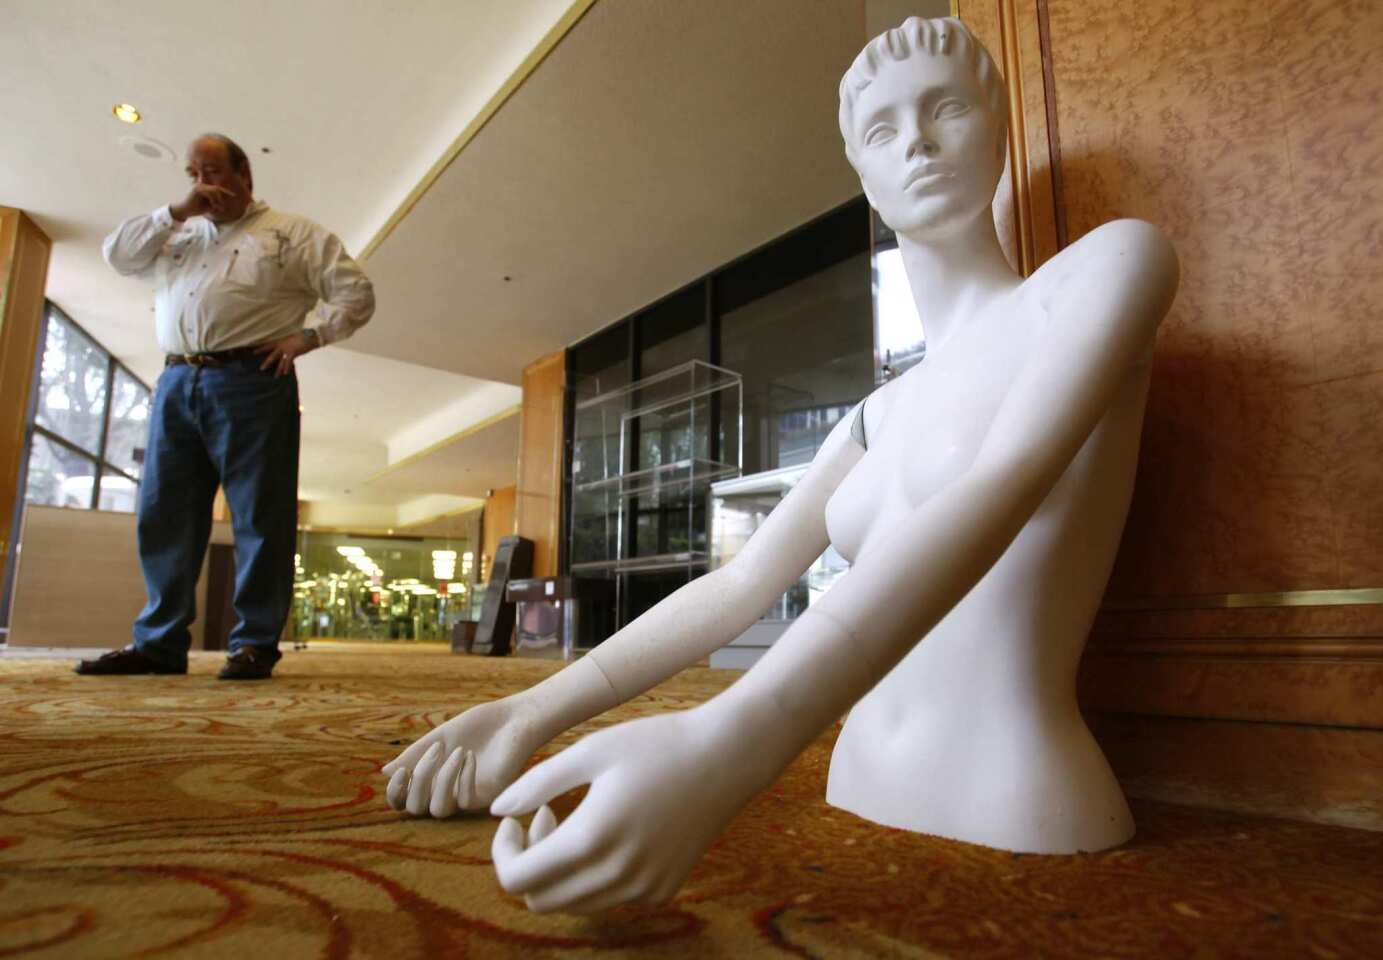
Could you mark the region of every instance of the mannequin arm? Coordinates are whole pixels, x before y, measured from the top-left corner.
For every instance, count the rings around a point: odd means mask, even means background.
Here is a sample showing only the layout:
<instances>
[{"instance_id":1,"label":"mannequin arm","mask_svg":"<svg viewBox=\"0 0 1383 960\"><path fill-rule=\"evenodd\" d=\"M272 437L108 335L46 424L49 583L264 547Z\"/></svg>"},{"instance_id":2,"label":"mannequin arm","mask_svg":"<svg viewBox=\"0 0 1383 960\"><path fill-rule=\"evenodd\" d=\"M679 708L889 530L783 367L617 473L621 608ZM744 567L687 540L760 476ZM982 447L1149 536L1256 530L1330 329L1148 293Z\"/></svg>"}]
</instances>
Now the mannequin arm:
<instances>
[{"instance_id":1,"label":"mannequin arm","mask_svg":"<svg viewBox=\"0 0 1383 960\"><path fill-rule=\"evenodd\" d=\"M528 772L494 802L491 813L508 817L536 810L550 798L587 782L591 790L567 822L527 848L517 822L502 823L493 848L500 881L509 892L526 896L532 909L590 911L630 900L670 897L717 833L734 813L896 664L985 574L1031 518L1111 405L1117 392L1143 356L1176 289L1176 258L1157 230L1128 220L1101 228L1105 239L1088 252L1080 277L1072 277L1048 306L1042 353L1033 357L1011 389L970 469L907 516L889 539L869 546L848 574L733 687L697 709L607 728Z\"/></svg>"},{"instance_id":2,"label":"mannequin arm","mask_svg":"<svg viewBox=\"0 0 1383 960\"><path fill-rule=\"evenodd\" d=\"M849 438L849 423L843 419L832 431L804 477L778 505L730 563L687 584L588 654L606 677L617 702L623 702L666 679L725 645L753 624L829 545L824 519L826 503L848 471L863 456L863 450Z\"/></svg>"},{"instance_id":3,"label":"mannequin arm","mask_svg":"<svg viewBox=\"0 0 1383 960\"><path fill-rule=\"evenodd\" d=\"M850 438L848 420L835 427L805 475L730 563L679 589L578 661L531 688L507 698L470 709L432 730L381 769L391 779L387 793L390 805L416 815L449 816L461 809L483 809L516 775L531 753L560 733L647 690L739 636L828 546L824 517L826 501L864 452Z\"/></svg>"}]
</instances>

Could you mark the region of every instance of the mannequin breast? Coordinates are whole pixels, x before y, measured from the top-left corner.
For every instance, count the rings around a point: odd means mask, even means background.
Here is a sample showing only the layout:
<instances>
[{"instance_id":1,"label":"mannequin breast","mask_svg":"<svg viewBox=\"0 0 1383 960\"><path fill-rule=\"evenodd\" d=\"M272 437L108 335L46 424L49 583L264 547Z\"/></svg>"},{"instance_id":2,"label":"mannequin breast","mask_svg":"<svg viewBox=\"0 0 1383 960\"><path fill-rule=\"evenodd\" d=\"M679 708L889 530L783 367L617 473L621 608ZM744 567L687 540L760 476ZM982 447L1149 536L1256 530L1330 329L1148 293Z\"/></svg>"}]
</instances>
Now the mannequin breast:
<instances>
[{"instance_id":1,"label":"mannequin breast","mask_svg":"<svg viewBox=\"0 0 1383 960\"><path fill-rule=\"evenodd\" d=\"M981 581L850 713L832 757L827 802L883 824L1012 850L1047 852L1102 849L1125 841L1134 829L1121 790L1078 713L1074 682L1081 653L1108 579L1132 491L1147 379L1139 370L1033 518ZM896 524L854 509L873 494L877 512L909 509L909 485L919 482L915 474L905 483L864 489L864 481L851 474L828 505L828 528L838 547L863 549ZM934 467L925 476L941 480L944 472ZM918 564L926 564L925 547L918 549Z\"/></svg>"}]
</instances>

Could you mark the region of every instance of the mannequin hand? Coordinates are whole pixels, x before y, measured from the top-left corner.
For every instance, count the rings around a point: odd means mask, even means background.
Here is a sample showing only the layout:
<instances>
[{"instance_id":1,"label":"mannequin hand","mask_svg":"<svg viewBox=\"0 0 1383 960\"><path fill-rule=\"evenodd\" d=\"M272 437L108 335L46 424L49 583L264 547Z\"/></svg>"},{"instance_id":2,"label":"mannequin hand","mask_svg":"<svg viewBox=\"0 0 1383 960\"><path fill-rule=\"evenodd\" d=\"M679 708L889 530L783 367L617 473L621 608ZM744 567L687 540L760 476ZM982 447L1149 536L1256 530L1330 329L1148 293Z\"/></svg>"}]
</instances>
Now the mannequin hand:
<instances>
[{"instance_id":1,"label":"mannequin hand","mask_svg":"<svg viewBox=\"0 0 1383 960\"><path fill-rule=\"evenodd\" d=\"M390 807L416 816L449 817L461 810L482 810L517 776L523 764L541 744L532 715L518 696L474 706L430 731L381 768L390 779L386 794Z\"/></svg>"},{"instance_id":2,"label":"mannequin hand","mask_svg":"<svg viewBox=\"0 0 1383 960\"><path fill-rule=\"evenodd\" d=\"M511 894L524 896L529 909L539 912L591 913L631 901L664 902L675 894L701 855L744 803L765 784L765 766L729 744L753 744L735 724L725 723L704 705L693 710L636 720L597 732L527 772L494 802L490 813L504 817L493 842L492 855L500 884ZM591 789L571 816L558 827L545 805L549 799L588 782ZM515 816L542 808L527 839Z\"/></svg>"}]
</instances>

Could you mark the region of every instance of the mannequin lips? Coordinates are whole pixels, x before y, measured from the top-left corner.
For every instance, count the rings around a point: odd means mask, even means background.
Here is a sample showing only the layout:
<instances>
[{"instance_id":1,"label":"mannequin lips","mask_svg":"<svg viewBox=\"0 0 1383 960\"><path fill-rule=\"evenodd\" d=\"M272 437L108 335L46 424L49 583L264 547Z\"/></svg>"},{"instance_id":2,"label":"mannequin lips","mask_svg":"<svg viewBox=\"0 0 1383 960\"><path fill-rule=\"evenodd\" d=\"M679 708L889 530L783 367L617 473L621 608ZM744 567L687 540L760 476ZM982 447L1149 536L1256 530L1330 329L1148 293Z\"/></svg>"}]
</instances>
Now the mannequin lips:
<instances>
[{"instance_id":1,"label":"mannequin lips","mask_svg":"<svg viewBox=\"0 0 1383 960\"><path fill-rule=\"evenodd\" d=\"M903 187L904 193L916 186L923 190L934 186L945 180L953 178L953 174L948 168L940 164L927 164L913 170L906 178Z\"/></svg>"}]
</instances>

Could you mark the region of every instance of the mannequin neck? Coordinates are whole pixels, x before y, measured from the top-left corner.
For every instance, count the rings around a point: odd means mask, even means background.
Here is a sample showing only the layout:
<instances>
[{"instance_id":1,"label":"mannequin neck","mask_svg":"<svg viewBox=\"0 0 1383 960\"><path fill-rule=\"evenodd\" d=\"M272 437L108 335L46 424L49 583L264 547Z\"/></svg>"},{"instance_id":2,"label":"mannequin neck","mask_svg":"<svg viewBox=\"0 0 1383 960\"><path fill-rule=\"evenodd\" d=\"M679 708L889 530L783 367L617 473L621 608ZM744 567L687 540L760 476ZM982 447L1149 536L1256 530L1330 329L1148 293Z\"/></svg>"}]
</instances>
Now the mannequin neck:
<instances>
[{"instance_id":1,"label":"mannequin neck","mask_svg":"<svg viewBox=\"0 0 1383 960\"><path fill-rule=\"evenodd\" d=\"M955 333L997 301L1009 295L1022 283L1022 277L1013 270L1004 254L995 230L990 210L987 206L977 218L943 236L927 234L925 240L899 233L898 242L910 288L923 326L929 355L942 350Z\"/></svg>"}]
</instances>

